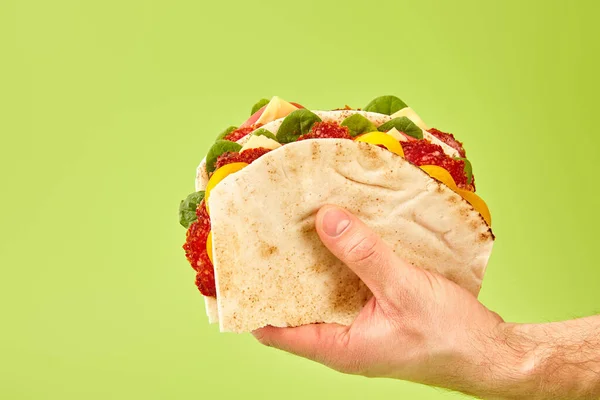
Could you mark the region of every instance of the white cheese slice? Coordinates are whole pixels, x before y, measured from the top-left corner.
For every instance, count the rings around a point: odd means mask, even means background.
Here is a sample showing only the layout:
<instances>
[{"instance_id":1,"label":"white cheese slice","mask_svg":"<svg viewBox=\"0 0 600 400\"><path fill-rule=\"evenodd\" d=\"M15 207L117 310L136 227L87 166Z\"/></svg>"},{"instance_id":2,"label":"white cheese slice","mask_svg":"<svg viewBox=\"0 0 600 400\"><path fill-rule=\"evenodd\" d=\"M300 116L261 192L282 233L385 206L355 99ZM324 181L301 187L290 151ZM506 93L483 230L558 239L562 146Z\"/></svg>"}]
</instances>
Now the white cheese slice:
<instances>
[{"instance_id":1,"label":"white cheese slice","mask_svg":"<svg viewBox=\"0 0 600 400\"><path fill-rule=\"evenodd\" d=\"M408 140L403 134L394 127L395 128L393 128L387 132L387 134L393 137L397 140L403 142L407 142Z\"/></svg>"},{"instance_id":2,"label":"white cheese slice","mask_svg":"<svg viewBox=\"0 0 600 400\"><path fill-rule=\"evenodd\" d=\"M284 118L292 112L298 109L297 107L286 101L276 96L274 96L267 105L263 113L260 117L255 123L265 124L273 121L280 118Z\"/></svg>"},{"instance_id":3,"label":"white cheese slice","mask_svg":"<svg viewBox=\"0 0 600 400\"><path fill-rule=\"evenodd\" d=\"M414 123L420 128L423 130L428 130L429 128L423 121L414 111L411 107L406 107L402 109L391 115L391 118L406 117L412 121Z\"/></svg>"},{"instance_id":4,"label":"white cheese slice","mask_svg":"<svg viewBox=\"0 0 600 400\"><path fill-rule=\"evenodd\" d=\"M458 151L453 148L440 140L427 130L430 129L416 113L410 107L406 107L402 109L391 115L391 118L406 117L412 121L416 125L423 130L423 138L430 142L441 146L445 154L454 157L460 157Z\"/></svg>"},{"instance_id":5,"label":"white cheese slice","mask_svg":"<svg viewBox=\"0 0 600 400\"><path fill-rule=\"evenodd\" d=\"M262 135L258 136L252 135L246 143L242 147L241 151L247 150L249 149L263 147L261 148L266 148L272 150L281 147L281 144L274 140Z\"/></svg>"},{"instance_id":6,"label":"white cheese slice","mask_svg":"<svg viewBox=\"0 0 600 400\"><path fill-rule=\"evenodd\" d=\"M423 138L434 144L441 146L444 151L444 153L452 157L460 157L460 155L458 151L452 147L448 145L439 139L429 132L425 130L423 130Z\"/></svg>"}]
</instances>

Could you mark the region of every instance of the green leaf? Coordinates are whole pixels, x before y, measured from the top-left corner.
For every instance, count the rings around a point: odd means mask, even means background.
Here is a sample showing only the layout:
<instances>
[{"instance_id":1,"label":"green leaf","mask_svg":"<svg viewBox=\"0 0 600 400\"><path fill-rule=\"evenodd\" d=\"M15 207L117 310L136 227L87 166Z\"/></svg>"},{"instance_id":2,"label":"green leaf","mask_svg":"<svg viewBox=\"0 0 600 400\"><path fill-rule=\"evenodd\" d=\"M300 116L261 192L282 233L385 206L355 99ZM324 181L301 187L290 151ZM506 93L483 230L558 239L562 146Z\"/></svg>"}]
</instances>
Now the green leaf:
<instances>
[{"instance_id":1,"label":"green leaf","mask_svg":"<svg viewBox=\"0 0 600 400\"><path fill-rule=\"evenodd\" d=\"M263 128L260 128L258 129L252 133L252 135L257 136L264 136L273 140L277 141L277 139L275 135L271 132Z\"/></svg>"},{"instance_id":2,"label":"green leaf","mask_svg":"<svg viewBox=\"0 0 600 400\"><path fill-rule=\"evenodd\" d=\"M465 173L467 177L467 183L469 186L472 182L473 174L472 169L472 165L468 159L466 158L454 157L454 159L464 161L465 164L464 169Z\"/></svg>"},{"instance_id":3,"label":"green leaf","mask_svg":"<svg viewBox=\"0 0 600 400\"><path fill-rule=\"evenodd\" d=\"M269 100L267 99L262 99L253 105L253 106L251 110L251 115L252 115L258 111L261 108L269 103Z\"/></svg>"},{"instance_id":4,"label":"green leaf","mask_svg":"<svg viewBox=\"0 0 600 400\"><path fill-rule=\"evenodd\" d=\"M322 121L317 115L306 109L298 109L289 114L283 121L276 135L277 141L282 144L289 143L296 141L300 136L309 132L314 123Z\"/></svg>"},{"instance_id":5,"label":"green leaf","mask_svg":"<svg viewBox=\"0 0 600 400\"><path fill-rule=\"evenodd\" d=\"M207 173L212 173L215 169L215 164L218 157L222 154L226 152L237 152L241 150L242 146L237 143L225 140L217 140L209 150L206 159L206 165Z\"/></svg>"},{"instance_id":6,"label":"green leaf","mask_svg":"<svg viewBox=\"0 0 600 400\"><path fill-rule=\"evenodd\" d=\"M205 193L204 191L200 191L189 194L186 198L180 202L179 211L179 221L182 226L188 229L190 225L197 220L196 210L198 206L202 201L204 199Z\"/></svg>"},{"instance_id":7,"label":"green leaf","mask_svg":"<svg viewBox=\"0 0 600 400\"><path fill-rule=\"evenodd\" d=\"M364 109L364 111L374 112L383 114L390 115L408 106L402 100L397 97L389 95L378 97L371 101Z\"/></svg>"},{"instance_id":8,"label":"green leaf","mask_svg":"<svg viewBox=\"0 0 600 400\"><path fill-rule=\"evenodd\" d=\"M392 129L392 128L396 128L397 130L417 139L423 139L423 131L407 117L399 117L391 120L385 123L378 127L378 131L386 132Z\"/></svg>"},{"instance_id":9,"label":"green leaf","mask_svg":"<svg viewBox=\"0 0 600 400\"><path fill-rule=\"evenodd\" d=\"M235 126L231 126L227 128L217 136L216 140L221 140L225 137L232 132L238 128Z\"/></svg>"},{"instance_id":10,"label":"green leaf","mask_svg":"<svg viewBox=\"0 0 600 400\"><path fill-rule=\"evenodd\" d=\"M354 114L345 119L341 124L341 126L345 126L349 129L351 137L355 137L361 134L370 132L377 131L377 127L370 121L365 117L359 114Z\"/></svg>"}]
</instances>

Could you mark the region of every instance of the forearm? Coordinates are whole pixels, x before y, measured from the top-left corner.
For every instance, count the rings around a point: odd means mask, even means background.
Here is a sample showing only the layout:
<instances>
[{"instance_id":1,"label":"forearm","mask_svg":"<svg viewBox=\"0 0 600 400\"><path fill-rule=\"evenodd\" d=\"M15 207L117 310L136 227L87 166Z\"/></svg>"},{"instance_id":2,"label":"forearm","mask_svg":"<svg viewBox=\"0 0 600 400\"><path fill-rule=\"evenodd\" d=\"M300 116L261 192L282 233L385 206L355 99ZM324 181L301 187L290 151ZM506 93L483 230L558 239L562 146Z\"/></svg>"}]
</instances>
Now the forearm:
<instances>
[{"instance_id":1,"label":"forearm","mask_svg":"<svg viewBox=\"0 0 600 400\"><path fill-rule=\"evenodd\" d=\"M541 324L501 324L495 337L477 349L480 357L475 362L478 371L477 384L464 390L485 398L515 399L600 399L600 315L564 322Z\"/></svg>"}]
</instances>

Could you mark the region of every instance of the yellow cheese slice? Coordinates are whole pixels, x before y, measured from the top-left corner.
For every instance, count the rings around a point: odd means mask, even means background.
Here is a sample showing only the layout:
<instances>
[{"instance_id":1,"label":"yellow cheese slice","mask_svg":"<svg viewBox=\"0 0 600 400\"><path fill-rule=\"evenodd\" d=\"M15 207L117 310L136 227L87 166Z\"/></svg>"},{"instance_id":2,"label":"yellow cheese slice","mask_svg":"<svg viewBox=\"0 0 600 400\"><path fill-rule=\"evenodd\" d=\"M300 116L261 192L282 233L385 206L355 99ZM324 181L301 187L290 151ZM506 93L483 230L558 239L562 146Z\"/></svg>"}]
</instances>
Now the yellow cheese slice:
<instances>
[{"instance_id":1,"label":"yellow cheese slice","mask_svg":"<svg viewBox=\"0 0 600 400\"><path fill-rule=\"evenodd\" d=\"M403 142L408 142L408 139L399 131L394 127L392 129L386 132L389 135L393 137L397 140Z\"/></svg>"},{"instance_id":2,"label":"yellow cheese slice","mask_svg":"<svg viewBox=\"0 0 600 400\"><path fill-rule=\"evenodd\" d=\"M406 107L402 109L391 115L391 118L406 117L409 119L416 125L423 130L429 130L429 128L423 121L414 111L411 107Z\"/></svg>"},{"instance_id":3,"label":"yellow cheese slice","mask_svg":"<svg viewBox=\"0 0 600 400\"><path fill-rule=\"evenodd\" d=\"M297 107L286 101L276 96L274 96L267 105L264 111L256 123L265 124L280 118L284 118L292 112L298 109Z\"/></svg>"},{"instance_id":4,"label":"yellow cheese slice","mask_svg":"<svg viewBox=\"0 0 600 400\"><path fill-rule=\"evenodd\" d=\"M262 135L256 136L252 135L249 139L242 147L241 152L245 150L256 148L266 148L272 150L281 147L281 144L274 140Z\"/></svg>"}]
</instances>

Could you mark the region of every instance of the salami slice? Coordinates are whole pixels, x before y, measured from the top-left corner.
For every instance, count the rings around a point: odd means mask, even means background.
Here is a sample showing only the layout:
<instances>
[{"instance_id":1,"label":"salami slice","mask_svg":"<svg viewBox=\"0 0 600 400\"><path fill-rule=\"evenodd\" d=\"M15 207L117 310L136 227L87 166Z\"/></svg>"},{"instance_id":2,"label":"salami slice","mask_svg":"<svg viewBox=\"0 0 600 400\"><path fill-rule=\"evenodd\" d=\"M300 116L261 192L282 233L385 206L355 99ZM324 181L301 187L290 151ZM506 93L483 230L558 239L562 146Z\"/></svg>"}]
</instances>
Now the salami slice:
<instances>
[{"instance_id":1,"label":"salami slice","mask_svg":"<svg viewBox=\"0 0 600 400\"><path fill-rule=\"evenodd\" d=\"M228 152L224 153L218 157L215 166L215 170L225 165L238 162L250 163L272 150L260 147L245 150L241 152Z\"/></svg>"},{"instance_id":2,"label":"salami slice","mask_svg":"<svg viewBox=\"0 0 600 400\"><path fill-rule=\"evenodd\" d=\"M464 160L455 159L445 154L441 146L431 143L424 139L408 142L401 142L406 159L417 166L428 165L437 165L447 170L451 175L458 187L464 189L474 191L474 185L467 185L467 177L464 169L465 165Z\"/></svg>"},{"instance_id":3,"label":"salami slice","mask_svg":"<svg viewBox=\"0 0 600 400\"><path fill-rule=\"evenodd\" d=\"M312 127L309 133L301 136L297 139L299 141L309 139L328 138L349 139L353 139L350 135L349 130L346 126L341 126L334 122L316 122Z\"/></svg>"},{"instance_id":4,"label":"salami slice","mask_svg":"<svg viewBox=\"0 0 600 400\"><path fill-rule=\"evenodd\" d=\"M462 142L455 139L454 135L450 133L446 133L434 128L427 130L437 138L449 146L453 148L459 152L460 156L464 158L466 155Z\"/></svg>"},{"instance_id":5,"label":"salami slice","mask_svg":"<svg viewBox=\"0 0 600 400\"><path fill-rule=\"evenodd\" d=\"M207 237L211 229L211 222L206 210L205 203L203 200L199 205L196 212L198 220L192 223L188 229L186 236L186 241L183 247L187 258L190 264L196 271L196 284L199 290L203 295L208 296L216 297L216 291L213 265L208 256L206 248Z\"/></svg>"}]
</instances>

